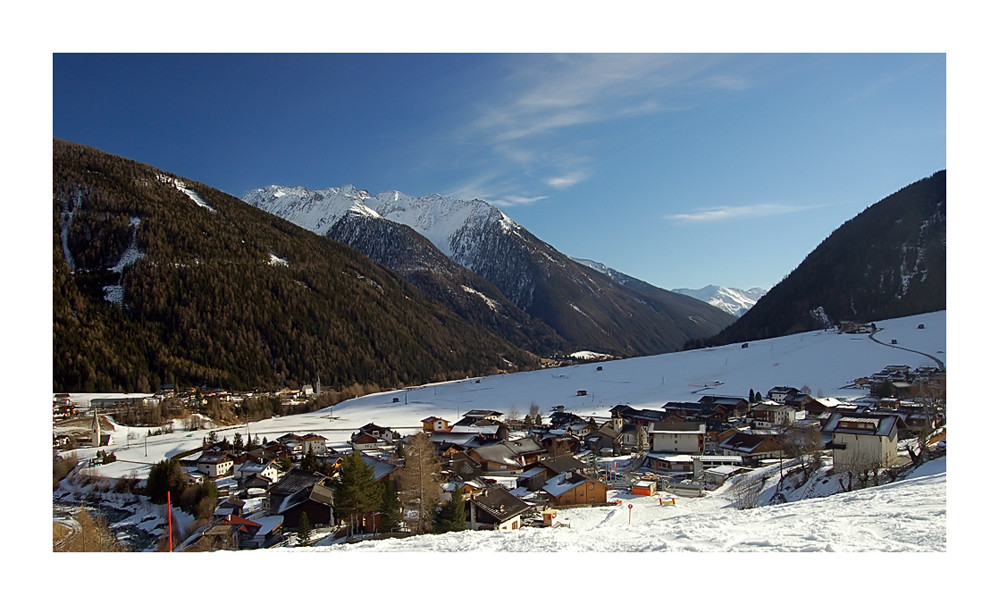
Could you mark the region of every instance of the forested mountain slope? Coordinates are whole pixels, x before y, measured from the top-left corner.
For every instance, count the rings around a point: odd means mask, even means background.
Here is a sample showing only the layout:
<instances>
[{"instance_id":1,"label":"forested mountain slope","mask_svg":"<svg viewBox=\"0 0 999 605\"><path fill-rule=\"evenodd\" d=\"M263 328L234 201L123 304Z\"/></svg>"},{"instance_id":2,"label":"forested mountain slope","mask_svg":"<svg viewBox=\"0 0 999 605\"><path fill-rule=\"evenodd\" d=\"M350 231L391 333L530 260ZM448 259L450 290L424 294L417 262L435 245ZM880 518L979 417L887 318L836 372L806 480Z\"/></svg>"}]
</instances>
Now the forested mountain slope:
<instances>
[{"instance_id":1,"label":"forested mountain slope","mask_svg":"<svg viewBox=\"0 0 999 605\"><path fill-rule=\"evenodd\" d=\"M946 171L941 171L908 186L872 205L837 229L809 254L795 270L763 296L748 312L708 343L724 344L745 340L756 340L821 328L843 321L870 321L913 315L946 309ZM689 346L697 346L705 342L694 341Z\"/></svg>"},{"instance_id":2,"label":"forested mountain slope","mask_svg":"<svg viewBox=\"0 0 999 605\"><path fill-rule=\"evenodd\" d=\"M164 383L245 388L320 383L335 389L369 386L384 388L463 376L538 367L536 357L471 324L434 302L397 275L345 245L314 234L219 191L140 163L56 139L53 144L53 391L146 391Z\"/></svg>"}]
</instances>

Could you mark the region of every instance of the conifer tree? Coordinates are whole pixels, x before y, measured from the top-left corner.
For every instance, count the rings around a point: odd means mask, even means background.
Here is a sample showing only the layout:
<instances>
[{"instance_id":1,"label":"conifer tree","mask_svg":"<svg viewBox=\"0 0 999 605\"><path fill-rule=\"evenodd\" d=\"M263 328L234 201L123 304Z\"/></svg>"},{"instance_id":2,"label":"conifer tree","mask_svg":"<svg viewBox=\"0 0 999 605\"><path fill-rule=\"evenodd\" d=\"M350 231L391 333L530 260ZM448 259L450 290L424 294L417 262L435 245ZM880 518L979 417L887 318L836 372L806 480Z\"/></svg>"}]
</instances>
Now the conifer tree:
<instances>
[{"instance_id":1,"label":"conifer tree","mask_svg":"<svg viewBox=\"0 0 999 605\"><path fill-rule=\"evenodd\" d=\"M451 494L450 500L439 509L435 517L434 527L437 532L442 533L453 531L461 531L466 530L465 501L461 493L460 489L455 489Z\"/></svg>"},{"instance_id":2,"label":"conifer tree","mask_svg":"<svg viewBox=\"0 0 999 605\"><path fill-rule=\"evenodd\" d=\"M297 536L299 545L303 545L307 544L311 533L311 524L307 514L304 510L300 517Z\"/></svg>"},{"instance_id":3,"label":"conifer tree","mask_svg":"<svg viewBox=\"0 0 999 605\"><path fill-rule=\"evenodd\" d=\"M402 522L401 506L397 490L394 483L388 482L384 484L379 512L381 513L382 529L386 531L393 531Z\"/></svg>"},{"instance_id":4,"label":"conifer tree","mask_svg":"<svg viewBox=\"0 0 999 605\"><path fill-rule=\"evenodd\" d=\"M366 514L376 511L381 503L380 487L374 478L373 471L365 462L359 452L355 451L345 458L340 471L340 478L334 486L334 513L337 519L347 521L352 534L357 530Z\"/></svg>"}]
</instances>

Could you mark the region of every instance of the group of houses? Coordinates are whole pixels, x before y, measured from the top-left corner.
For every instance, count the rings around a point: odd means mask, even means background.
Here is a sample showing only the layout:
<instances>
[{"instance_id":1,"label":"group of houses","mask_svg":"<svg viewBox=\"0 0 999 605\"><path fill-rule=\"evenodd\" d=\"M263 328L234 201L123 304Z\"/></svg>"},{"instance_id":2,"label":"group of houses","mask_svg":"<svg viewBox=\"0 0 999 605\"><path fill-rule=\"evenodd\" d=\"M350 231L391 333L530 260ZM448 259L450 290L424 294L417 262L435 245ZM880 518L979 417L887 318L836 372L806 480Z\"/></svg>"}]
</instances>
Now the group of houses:
<instances>
[{"instance_id":1,"label":"group of houses","mask_svg":"<svg viewBox=\"0 0 999 605\"><path fill-rule=\"evenodd\" d=\"M654 408L639 409L617 404L603 418L583 417L556 406L544 421L508 423L498 411L472 409L455 421L433 415L422 420L422 429L440 460L445 497L458 490L464 499L467 529L517 529L526 525L550 524L555 508L608 505L608 493L615 489L630 489L637 494L653 495L662 488L676 495L697 495L757 466L785 458L788 435L817 434L815 446L833 457L834 472L862 465L873 468L899 464L898 439L926 432L944 421L941 409L928 414L925 399L865 397L846 403L831 399L814 398L804 389L775 385L764 396L704 395L696 401L671 401ZM354 431L349 442L332 448L324 435L290 433L238 452L211 445L184 463L193 481L205 476L216 481L221 499L214 520L185 542L183 549L266 547L280 541L282 532L297 527L304 513L313 526L337 527L332 497L345 456L357 451L377 482L398 483L403 463L402 446L412 437L370 422ZM890 367L870 378L883 380L943 383L942 373L923 368ZM386 531L375 512L361 522L369 530Z\"/></svg>"}]
</instances>

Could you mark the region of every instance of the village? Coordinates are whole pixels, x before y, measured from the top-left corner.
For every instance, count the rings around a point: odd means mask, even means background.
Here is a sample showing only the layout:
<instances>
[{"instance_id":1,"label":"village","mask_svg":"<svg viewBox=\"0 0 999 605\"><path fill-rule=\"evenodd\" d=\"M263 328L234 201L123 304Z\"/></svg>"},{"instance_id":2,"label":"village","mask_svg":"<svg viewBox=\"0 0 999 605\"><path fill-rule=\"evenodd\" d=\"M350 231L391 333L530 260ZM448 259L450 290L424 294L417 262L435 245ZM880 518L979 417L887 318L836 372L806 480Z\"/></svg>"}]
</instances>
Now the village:
<instances>
[{"instance_id":1,"label":"village","mask_svg":"<svg viewBox=\"0 0 999 605\"><path fill-rule=\"evenodd\" d=\"M172 456L189 487L211 482L214 505L211 514L187 524L187 531L172 529L165 548L177 551L234 550L405 537L425 532L462 530L516 530L525 527L559 527L564 509L621 505L615 494L625 493L657 499L660 505L675 504L677 498L699 498L761 467L776 465L789 490L823 467L846 490L893 480L903 471L945 451L945 371L940 368L891 365L853 384L867 394L849 401L810 395L808 387L780 385L742 395L706 394L693 401L667 401L656 407L617 404L601 415L576 414L557 404L544 412L535 404L522 416L490 409L472 409L450 419L435 415L422 418L420 426L392 427L369 422L337 440L316 432L288 432L270 437L251 434L248 424L212 425L201 412L223 405L235 419L257 394L193 389L163 389L153 396L95 396L84 409L71 404L67 393L54 397L53 412L56 425L74 422L87 430L54 435L53 448L64 454L87 445L101 449L79 469L115 461L109 421L136 409L189 410L184 420L155 427L156 432L214 427L199 446ZM376 484L375 496L359 506L353 501L348 515L340 494L362 466L364 480ZM320 384L265 394L286 409L306 405L320 390ZM759 505L759 490L746 486L739 506ZM155 531L168 532L160 518ZM772 501L782 501L779 489Z\"/></svg>"}]
</instances>

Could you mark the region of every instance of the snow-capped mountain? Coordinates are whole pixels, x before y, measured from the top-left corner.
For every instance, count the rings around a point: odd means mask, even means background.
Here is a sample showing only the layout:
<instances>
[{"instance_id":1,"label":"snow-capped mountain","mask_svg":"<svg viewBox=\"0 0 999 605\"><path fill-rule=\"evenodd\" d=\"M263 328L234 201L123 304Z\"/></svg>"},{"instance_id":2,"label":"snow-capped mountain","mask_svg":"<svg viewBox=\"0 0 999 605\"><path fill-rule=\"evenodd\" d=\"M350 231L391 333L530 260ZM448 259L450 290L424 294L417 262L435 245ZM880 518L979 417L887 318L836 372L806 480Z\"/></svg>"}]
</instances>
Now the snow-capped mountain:
<instances>
[{"instance_id":1,"label":"snow-capped mountain","mask_svg":"<svg viewBox=\"0 0 999 605\"><path fill-rule=\"evenodd\" d=\"M344 243L360 251L373 260L393 270L434 300L443 304L461 316L524 349L544 355L564 350L568 345L552 328L532 317L510 301L496 286L449 257L443 250L450 250L449 228L461 228L448 224L444 216L433 212L434 202L440 202L440 208L455 207L454 201L437 196L414 200L397 192L384 193L377 197L349 185L344 187L310 191L302 187L268 187L248 192L243 199L248 203L312 231ZM435 243L408 223L419 226L441 244ZM456 224L458 212L446 217Z\"/></svg>"},{"instance_id":2,"label":"snow-capped mountain","mask_svg":"<svg viewBox=\"0 0 999 605\"><path fill-rule=\"evenodd\" d=\"M414 237L399 246L386 242L385 235L373 236L372 231L386 228L378 221L389 221L412 229L445 257L492 284L513 305L551 328L573 350L583 349L623 356L651 354L679 350L689 339L711 336L731 321L732 317L702 302L651 286L640 290L580 265L530 233L498 209L481 200L466 201L436 194L414 197L395 190L374 195L350 186L311 191L301 187L271 186L246 193L243 201L311 230L355 246L379 262L393 268L405 265L413 256L430 257L434 253ZM463 285L490 296L478 287L456 282L452 287L469 294ZM396 247L391 254L376 255L375 247Z\"/></svg>"},{"instance_id":3,"label":"snow-capped mountain","mask_svg":"<svg viewBox=\"0 0 999 605\"><path fill-rule=\"evenodd\" d=\"M686 295L709 303L737 317L741 317L747 311L768 291L763 288L754 288L747 290L722 286L709 285L699 289L678 288L671 291Z\"/></svg>"}]
</instances>

